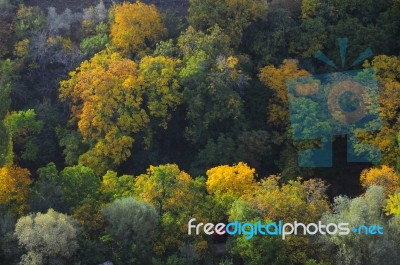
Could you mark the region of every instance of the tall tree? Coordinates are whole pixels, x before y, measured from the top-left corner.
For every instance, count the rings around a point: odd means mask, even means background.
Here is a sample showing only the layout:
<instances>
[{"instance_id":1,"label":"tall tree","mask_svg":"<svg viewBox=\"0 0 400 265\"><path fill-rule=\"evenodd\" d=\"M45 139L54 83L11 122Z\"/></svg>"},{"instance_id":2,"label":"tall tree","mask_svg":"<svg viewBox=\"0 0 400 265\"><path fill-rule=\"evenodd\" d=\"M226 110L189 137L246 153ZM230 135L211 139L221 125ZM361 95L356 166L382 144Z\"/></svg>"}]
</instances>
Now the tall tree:
<instances>
[{"instance_id":1,"label":"tall tree","mask_svg":"<svg viewBox=\"0 0 400 265\"><path fill-rule=\"evenodd\" d=\"M5 1L1 1L0 4L0 23L2 26L0 30L0 58L2 58L7 55L8 55L10 50L10 46L12 45L12 36L15 25L13 18L14 14L14 9L12 4L9 2L12 2L7 0Z\"/></svg>"},{"instance_id":2,"label":"tall tree","mask_svg":"<svg viewBox=\"0 0 400 265\"><path fill-rule=\"evenodd\" d=\"M21 111L11 112L6 119L6 124L11 135L13 146L14 160L17 161L22 159L27 160L34 161L37 157L39 146L38 142L34 137L34 135L40 133L43 126L43 122L37 119L36 112L32 109L25 111Z\"/></svg>"},{"instance_id":3,"label":"tall tree","mask_svg":"<svg viewBox=\"0 0 400 265\"><path fill-rule=\"evenodd\" d=\"M146 57L141 60L139 68L132 60L122 58L121 54L104 51L97 54L89 61L84 61L76 71L70 73L70 79L61 82L60 97L62 101L71 100L71 122L76 122L84 142L90 146L90 150L79 158L80 163L91 167L101 174L111 167L117 166L131 155L131 148L138 133L142 133L145 143L149 146L151 139L151 132L152 126L165 128L172 112L181 101L181 96L177 79L177 61L173 59L164 57Z\"/></svg>"},{"instance_id":4,"label":"tall tree","mask_svg":"<svg viewBox=\"0 0 400 265\"><path fill-rule=\"evenodd\" d=\"M248 77L243 72L239 63L239 59L233 56L232 51L229 47L229 37L224 34L220 27L216 26L205 32L197 31L190 27L179 37L178 46L182 51L183 55L183 66L180 72L180 76L181 82L184 87L184 101L187 108L187 115L188 125L186 129L186 136L193 143L201 145L205 145L207 139L211 138L215 139L221 134L235 131L242 126L242 122L244 118L242 114L243 102L241 95L242 90L246 87Z\"/></svg>"}]
</instances>

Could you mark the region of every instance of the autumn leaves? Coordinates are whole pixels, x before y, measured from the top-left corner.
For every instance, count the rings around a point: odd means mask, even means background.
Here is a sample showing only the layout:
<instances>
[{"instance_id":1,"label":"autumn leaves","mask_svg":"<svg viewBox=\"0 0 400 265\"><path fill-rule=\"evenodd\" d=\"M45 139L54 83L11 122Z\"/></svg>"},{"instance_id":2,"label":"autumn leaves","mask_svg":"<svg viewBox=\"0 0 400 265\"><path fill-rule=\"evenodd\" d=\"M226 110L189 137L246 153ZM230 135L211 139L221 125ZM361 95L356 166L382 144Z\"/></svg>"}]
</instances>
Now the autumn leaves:
<instances>
[{"instance_id":1,"label":"autumn leaves","mask_svg":"<svg viewBox=\"0 0 400 265\"><path fill-rule=\"evenodd\" d=\"M85 142L90 145L91 149L79 158L82 163L104 172L108 166L118 165L132 154L130 150L134 142L134 135L141 132L145 134L146 141L150 141L152 124L157 123L161 127L165 128L170 116L170 112L181 102L181 95L178 84L176 67L179 61L164 56L152 57L143 57L138 66L134 61L123 57L118 53L111 53L104 51L95 55L91 60L83 62L78 69L70 74L70 80L61 81L60 96L63 101L70 100L72 113L70 121L76 121ZM105 158L111 164L102 166L101 162Z\"/></svg>"}]
</instances>

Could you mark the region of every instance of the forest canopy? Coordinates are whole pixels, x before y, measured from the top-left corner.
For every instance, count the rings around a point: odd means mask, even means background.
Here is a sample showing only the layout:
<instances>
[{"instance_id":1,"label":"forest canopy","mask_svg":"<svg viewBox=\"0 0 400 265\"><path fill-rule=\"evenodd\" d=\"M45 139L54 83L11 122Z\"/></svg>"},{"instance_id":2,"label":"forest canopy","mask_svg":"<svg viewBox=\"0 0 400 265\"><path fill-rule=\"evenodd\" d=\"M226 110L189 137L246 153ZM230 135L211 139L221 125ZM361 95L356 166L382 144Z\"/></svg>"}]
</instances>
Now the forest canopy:
<instances>
[{"instance_id":1,"label":"forest canopy","mask_svg":"<svg viewBox=\"0 0 400 265\"><path fill-rule=\"evenodd\" d=\"M42 265L63 264L98 265L108 261L118 265L150 264L155 265L364 265L399 264L400 238L400 0L226 0L120 1L92 0L74 1L0 0L0 264ZM363 83L373 71L376 92L378 116L352 135L331 121L336 114L325 113L317 91L333 89L321 81L318 86L302 84L291 95L288 80L317 80L321 76L337 76L346 71L355 71L355 80ZM243 235L224 237L188 234L188 221L193 218L203 223L253 222L290 222L319 223L381 224L385 232L383 236L349 234L345 236L297 235L284 240L272 235L256 236L249 240ZM324 147L326 141L314 136L325 134L332 138L332 167L302 167L299 157L307 150ZM379 160L351 162L347 158L355 154L373 155L370 146L379 150ZM357 143L349 156L350 145L355 138Z\"/></svg>"}]
</instances>

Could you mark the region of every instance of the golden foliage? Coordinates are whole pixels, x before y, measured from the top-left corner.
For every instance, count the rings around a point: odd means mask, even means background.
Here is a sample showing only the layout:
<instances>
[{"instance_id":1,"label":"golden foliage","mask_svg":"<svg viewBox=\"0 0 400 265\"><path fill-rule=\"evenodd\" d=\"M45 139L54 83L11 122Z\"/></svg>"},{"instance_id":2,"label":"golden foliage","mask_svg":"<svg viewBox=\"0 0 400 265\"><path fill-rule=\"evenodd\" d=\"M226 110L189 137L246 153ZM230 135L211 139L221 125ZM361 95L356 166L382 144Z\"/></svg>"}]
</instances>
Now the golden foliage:
<instances>
[{"instance_id":1,"label":"golden foliage","mask_svg":"<svg viewBox=\"0 0 400 265\"><path fill-rule=\"evenodd\" d=\"M287 222L317 223L320 219L322 215L330 210L328 199L325 193L326 189L325 183L317 179L311 179L306 181L296 180L280 185L280 178L277 176L271 176L262 180L253 194L246 195L242 199L248 202L252 207L261 211L263 219L271 220L276 222L280 220ZM286 242L289 250L290 256L294 263L298 263L306 258L306 256L316 251L307 247L310 243L310 239L302 235L288 238Z\"/></svg>"},{"instance_id":2,"label":"golden foliage","mask_svg":"<svg viewBox=\"0 0 400 265\"><path fill-rule=\"evenodd\" d=\"M25 39L20 41L15 44L14 53L14 55L20 58L22 58L26 56L28 54L29 50L29 46L30 42L29 39Z\"/></svg>"},{"instance_id":3,"label":"golden foliage","mask_svg":"<svg viewBox=\"0 0 400 265\"><path fill-rule=\"evenodd\" d=\"M110 160L112 165L117 165L128 158L131 154L131 148L134 142L134 134L145 131L145 140L148 145L150 141L150 121L153 116L161 127L165 128L170 117L169 111L174 109L181 102L176 67L179 61L161 56L157 57L144 57L140 63L140 71L134 61L123 58L120 54L103 51L88 61L84 61L77 70L70 73L70 79L60 82L60 97L62 101L71 100L71 123L76 122L85 142L91 145L90 155L83 155L80 159L83 163L94 168L103 168L99 171L105 171L107 166L101 162L102 157Z\"/></svg>"},{"instance_id":4,"label":"golden foliage","mask_svg":"<svg viewBox=\"0 0 400 265\"><path fill-rule=\"evenodd\" d=\"M144 113L140 111L141 96L143 92L141 87L137 85L137 65L132 61L122 58L118 53L108 54L104 52L94 56L90 61L84 61L76 71L70 73L70 79L60 83L60 98L64 101L70 98L71 102L72 121L78 120L78 126L85 142L88 142L94 139L98 139L95 145L95 149L106 156L111 157L114 163L117 164L129 157L130 153L129 149L133 143L133 138L128 135L132 132L138 132L148 122L148 118Z\"/></svg>"},{"instance_id":5,"label":"golden foliage","mask_svg":"<svg viewBox=\"0 0 400 265\"><path fill-rule=\"evenodd\" d=\"M147 46L156 42L163 36L166 34L166 29L163 25L161 15L154 5L147 5L140 2L132 3L124 2L123 4L115 6L114 11L114 22L111 28L111 38L113 46L119 50L124 54L128 54L132 52L140 53L146 50Z\"/></svg>"},{"instance_id":6,"label":"golden foliage","mask_svg":"<svg viewBox=\"0 0 400 265\"><path fill-rule=\"evenodd\" d=\"M208 192L211 194L223 195L224 194L230 194L239 197L249 193L253 191L256 186L256 182L254 177L255 173L255 169L251 168L246 164L240 161L237 165L232 166L224 165L212 168L207 171L208 178L206 183Z\"/></svg>"},{"instance_id":7,"label":"golden foliage","mask_svg":"<svg viewBox=\"0 0 400 265\"><path fill-rule=\"evenodd\" d=\"M261 69L259 74L259 78L263 84L270 88L274 91L274 96L271 103L269 107L268 121L275 125L279 125L286 124L288 120L288 101L286 85L286 79L292 78L311 75L305 70L299 69L297 60L293 60L287 59L278 67L272 66L267 66Z\"/></svg>"},{"instance_id":8,"label":"golden foliage","mask_svg":"<svg viewBox=\"0 0 400 265\"><path fill-rule=\"evenodd\" d=\"M33 182L30 178L30 173L27 169L21 168L12 164L8 164L1 168L0 169L0 205L5 205L10 206L13 211L20 214L27 208L26 201L29 194L29 185Z\"/></svg>"},{"instance_id":9,"label":"golden foliage","mask_svg":"<svg viewBox=\"0 0 400 265\"><path fill-rule=\"evenodd\" d=\"M387 201L387 204L385 208L385 211L387 215L400 215L400 193L396 193L392 195L389 195L389 197Z\"/></svg>"},{"instance_id":10,"label":"golden foliage","mask_svg":"<svg viewBox=\"0 0 400 265\"><path fill-rule=\"evenodd\" d=\"M360 178L361 184L364 189L366 189L372 186L382 186L385 190L388 195L392 195L397 191L399 191L400 185L400 175L396 173L394 169L384 165L380 168L372 168L362 171Z\"/></svg>"},{"instance_id":11,"label":"golden foliage","mask_svg":"<svg viewBox=\"0 0 400 265\"><path fill-rule=\"evenodd\" d=\"M140 62L140 67L139 72L140 78L146 88L146 90L149 94L149 99L147 107L149 111L149 115L159 119L159 126L165 129L167 126L167 122L171 117L169 110L174 108L181 103L182 97L179 91L179 86L177 68L180 62L181 61L161 56L155 57L145 56Z\"/></svg>"},{"instance_id":12,"label":"golden foliage","mask_svg":"<svg viewBox=\"0 0 400 265\"><path fill-rule=\"evenodd\" d=\"M245 196L244 199L249 202L263 213L263 217L272 220L281 220L288 222L301 221L305 223L318 221L323 212L329 211L329 204L325 193L326 187L324 183L317 179L313 179L302 182L298 180L279 185L280 178L276 176L270 176L260 182L259 186L251 196Z\"/></svg>"},{"instance_id":13,"label":"golden foliage","mask_svg":"<svg viewBox=\"0 0 400 265\"><path fill-rule=\"evenodd\" d=\"M400 149L398 145L397 136L400 129L400 113L399 109L400 101L400 58L395 56L378 55L370 62L366 62L363 67L373 67L379 82L379 90L380 112L382 120L382 128L376 132L370 132L360 133L359 137L364 142L372 145L378 147L382 154L381 163L392 167L396 166L400 153Z\"/></svg>"},{"instance_id":14,"label":"golden foliage","mask_svg":"<svg viewBox=\"0 0 400 265\"><path fill-rule=\"evenodd\" d=\"M185 207L191 193L190 188L193 183L193 179L185 172L180 170L177 165L171 164L155 167L150 165L147 174L137 177L135 185L138 193L137 194L140 198L151 204L155 205L161 216L166 211L173 210L175 211L177 207Z\"/></svg>"}]
</instances>

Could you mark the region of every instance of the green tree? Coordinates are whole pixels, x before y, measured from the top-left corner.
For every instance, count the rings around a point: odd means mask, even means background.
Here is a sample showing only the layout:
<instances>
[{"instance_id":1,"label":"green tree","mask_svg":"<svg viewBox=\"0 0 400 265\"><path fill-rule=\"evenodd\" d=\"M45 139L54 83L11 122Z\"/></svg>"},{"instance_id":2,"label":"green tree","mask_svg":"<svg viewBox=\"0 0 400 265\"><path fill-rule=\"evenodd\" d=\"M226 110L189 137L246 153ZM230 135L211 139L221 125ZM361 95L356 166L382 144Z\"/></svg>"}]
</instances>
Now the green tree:
<instances>
[{"instance_id":1,"label":"green tree","mask_svg":"<svg viewBox=\"0 0 400 265\"><path fill-rule=\"evenodd\" d=\"M99 52L104 49L109 42L109 39L107 35L103 34L98 34L93 36L85 38L81 43L80 46L80 50L88 57L92 56L96 53Z\"/></svg>"},{"instance_id":2,"label":"green tree","mask_svg":"<svg viewBox=\"0 0 400 265\"><path fill-rule=\"evenodd\" d=\"M102 177L101 190L102 195L105 196L105 200L114 200L118 198L129 197L134 197L135 193L134 194L135 186L135 179L132 175L127 175L117 176L117 173L112 171L107 171L107 173Z\"/></svg>"},{"instance_id":3,"label":"green tree","mask_svg":"<svg viewBox=\"0 0 400 265\"><path fill-rule=\"evenodd\" d=\"M37 157L39 146L37 139L34 138L34 136L40 133L43 127L43 122L37 119L36 112L32 109L25 111L21 111L11 112L7 117L5 122L11 135L11 137L13 144L14 159L18 161L20 159L29 160L34 161Z\"/></svg>"},{"instance_id":4,"label":"green tree","mask_svg":"<svg viewBox=\"0 0 400 265\"><path fill-rule=\"evenodd\" d=\"M16 35L19 39L23 39L39 31L44 29L46 25L46 18L42 11L39 7L35 7L20 5L16 15L16 25L15 27Z\"/></svg>"},{"instance_id":5,"label":"green tree","mask_svg":"<svg viewBox=\"0 0 400 265\"><path fill-rule=\"evenodd\" d=\"M290 44L289 51L295 55L299 55L306 58L311 58L315 55L318 50L323 50L325 46L328 41L327 26L327 21L322 17L315 17L302 20L300 25L293 27L290 33ZM336 40L333 41L336 42Z\"/></svg>"},{"instance_id":6,"label":"green tree","mask_svg":"<svg viewBox=\"0 0 400 265\"><path fill-rule=\"evenodd\" d=\"M361 0L354 0L348 1L338 0L329 1L329 7L334 9L331 15L332 19L340 20L349 17L355 17L359 19L363 24L374 22L378 18L378 14L391 6L391 1L377 1L369 0L365 1Z\"/></svg>"},{"instance_id":7,"label":"green tree","mask_svg":"<svg viewBox=\"0 0 400 265\"><path fill-rule=\"evenodd\" d=\"M296 25L295 18L291 15L289 11L282 9L270 9L265 20L261 20L254 23L247 28L243 34L243 39L245 40L242 44L244 51L251 56L251 64L257 66L273 64L277 65L287 58L289 58L289 48L291 36L291 32Z\"/></svg>"},{"instance_id":8,"label":"green tree","mask_svg":"<svg viewBox=\"0 0 400 265\"><path fill-rule=\"evenodd\" d=\"M267 13L267 1L261 0L219 0L215 1L209 0L190 0L189 16L188 19L190 24L196 28L201 30L205 30L215 25L219 25L227 35L231 37L234 46L238 45L241 41L243 31L254 21L260 19L264 19Z\"/></svg>"},{"instance_id":9,"label":"green tree","mask_svg":"<svg viewBox=\"0 0 400 265\"><path fill-rule=\"evenodd\" d=\"M71 167L67 167L62 170L60 174L62 194L63 198L63 202L67 205L72 208L76 207L86 198L92 198L96 197L99 188L101 184L99 177L97 177L92 169L79 165Z\"/></svg>"},{"instance_id":10,"label":"green tree","mask_svg":"<svg viewBox=\"0 0 400 265\"><path fill-rule=\"evenodd\" d=\"M14 235L14 231L16 222L15 216L9 212L5 211L1 211L0 218L0 261L4 262L7 264L17 264L20 257L23 253L18 247L18 242Z\"/></svg>"},{"instance_id":11,"label":"green tree","mask_svg":"<svg viewBox=\"0 0 400 265\"><path fill-rule=\"evenodd\" d=\"M204 147L198 153L194 161L191 166L191 171L193 175L197 176L204 175L207 169L220 165L225 164L231 164L239 162L237 151L237 147L235 141L230 137L224 135L220 135L217 140L209 139Z\"/></svg>"},{"instance_id":12,"label":"green tree","mask_svg":"<svg viewBox=\"0 0 400 265\"><path fill-rule=\"evenodd\" d=\"M135 199L131 197L117 199L102 211L107 223L107 231L111 236L117 246L118 250L114 252L115 257L117 264L141 264L149 262L151 259L151 246L152 242L157 235L159 217L155 209L147 203Z\"/></svg>"},{"instance_id":13,"label":"green tree","mask_svg":"<svg viewBox=\"0 0 400 265\"><path fill-rule=\"evenodd\" d=\"M279 237L267 235L256 235L249 239L248 240L247 235L242 235L228 238L227 246L230 254L241 256L243 264L249 265L264 264L272 264L276 265L280 264L285 265L293 264L289 257L288 249L286 243L279 238ZM259 221L262 223L267 223L272 222L268 219L262 219L260 210L254 207L248 202L238 198L232 205L229 211L229 221L234 222L234 221L255 223Z\"/></svg>"},{"instance_id":14,"label":"green tree","mask_svg":"<svg viewBox=\"0 0 400 265\"><path fill-rule=\"evenodd\" d=\"M337 264L342 265L354 265L369 264L373 265L384 264L395 264L399 258L399 245L394 243L398 240L399 232L399 218L397 217L387 220L383 214L383 209L386 201L385 199L386 195L384 189L378 186L373 186L367 190L365 194L353 199L341 196L335 198L333 213L326 213L322 219L324 223L338 223L342 222L349 223L349 229L360 226L378 224L382 226L383 235L368 235L363 232L360 234L351 232L347 235L338 235L322 236L321 239L327 249L334 250L332 259L335 259Z\"/></svg>"},{"instance_id":15,"label":"green tree","mask_svg":"<svg viewBox=\"0 0 400 265\"><path fill-rule=\"evenodd\" d=\"M256 236L248 240L245 235L232 239L229 239L228 244L230 253L238 255L242 258L243 264L248 265L270 264L273 265L289 265L293 264L289 258L289 254L284 242L279 238L275 236Z\"/></svg>"},{"instance_id":16,"label":"green tree","mask_svg":"<svg viewBox=\"0 0 400 265\"><path fill-rule=\"evenodd\" d=\"M80 154L81 156L85 151L85 145L83 142L82 136L79 131L73 130L69 130L61 126L54 128L59 141L59 145L63 148L63 153L66 165L70 166L78 164Z\"/></svg>"},{"instance_id":17,"label":"green tree","mask_svg":"<svg viewBox=\"0 0 400 265\"><path fill-rule=\"evenodd\" d=\"M251 193L244 195L241 199L249 204L253 208L261 212L261 220L271 220L275 222L280 221L293 223L295 221L305 223L317 223L325 212L330 210L328 199L326 193L327 186L323 181L316 179L311 179L306 181L296 180L292 180L287 183L280 184L280 178L276 176L270 176L260 182L258 187ZM306 247L312 244L312 239L303 235L298 235L294 237L289 237L285 240L289 258L292 263L301 263L306 261L309 256L316 255L320 248L317 244L312 247Z\"/></svg>"},{"instance_id":18,"label":"green tree","mask_svg":"<svg viewBox=\"0 0 400 265\"><path fill-rule=\"evenodd\" d=\"M178 166L174 164L168 164L157 166L151 166L146 173L136 178L136 196L153 205L157 211L161 219L161 231L154 248L157 254L162 254L168 251L179 249L183 244L186 239L194 240L198 251L202 252L207 249L207 242L201 237L188 238L187 233L187 223L190 218L197 218L197 220L206 221L208 220L209 213L207 212L211 205L206 205L210 202L206 197L206 192L204 179L200 178L194 180L185 172L180 170Z\"/></svg>"},{"instance_id":19,"label":"green tree","mask_svg":"<svg viewBox=\"0 0 400 265\"><path fill-rule=\"evenodd\" d=\"M229 39L217 25L209 30L207 34L189 27L186 32L181 35L178 41L178 47L183 51L183 66L180 72L180 79L184 89L184 102L187 109L187 115L188 125L186 129L186 137L193 143L201 145L206 145L206 139L217 138L220 134L235 131L241 126L241 122L243 118L242 112L243 104L241 96L241 92L247 84L248 77L243 73L239 65L239 60L232 56L232 52L227 44L229 43Z\"/></svg>"},{"instance_id":20,"label":"green tree","mask_svg":"<svg viewBox=\"0 0 400 265\"><path fill-rule=\"evenodd\" d=\"M86 199L93 199L97 197L101 182L100 178L96 176L92 169L79 165L65 168L59 173L54 163L49 163L47 166L38 170L39 177L33 188L34 192L35 190L34 203L38 210L45 210L49 208L54 208L65 211L69 211L77 207Z\"/></svg>"},{"instance_id":21,"label":"green tree","mask_svg":"<svg viewBox=\"0 0 400 265\"><path fill-rule=\"evenodd\" d=\"M11 101L10 97L11 87L11 81L10 79L12 71L12 64L10 60L5 60L7 61L0 60L0 103L1 101L0 108L0 166L3 166L6 162L10 162L11 157L10 156L12 152L10 150L12 145L11 140L10 134L4 122L10 106Z\"/></svg>"},{"instance_id":22,"label":"green tree","mask_svg":"<svg viewBox=\"0 0 400 265\"><path fill-rule=\"evenodd\" d=\"M9 54L13 41L13 32L15 25L15 19L14 21L15 11L14 13L15 8L11 2L12 1L4 0L0 2L0 8L1 12L0 17L0 23L2 26L0 30L0 58L2 58L7 55Z\"/></svg>"},{"instance_id":23,"label":"green tree","mask_svg":"<svg viewBox=\"0 0 400 265\"><path fill-rule=\"evenodd\" d=\"M57 211L61 212L66 210L62 198L63 194L61 186L61 179L58 171L54 163L49 163L46 167L38 168L37 173L38 177L34 184L32 188L33 193L31 201L31 206L33 211L44 212L51 208Z\"/></svg>"}]
</instances>

